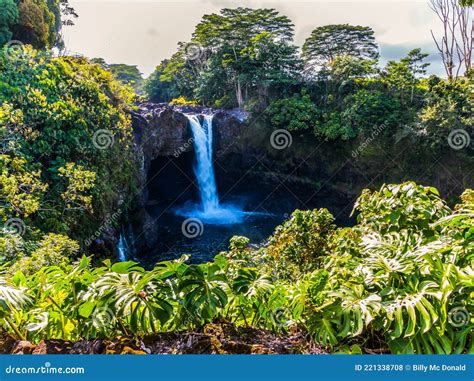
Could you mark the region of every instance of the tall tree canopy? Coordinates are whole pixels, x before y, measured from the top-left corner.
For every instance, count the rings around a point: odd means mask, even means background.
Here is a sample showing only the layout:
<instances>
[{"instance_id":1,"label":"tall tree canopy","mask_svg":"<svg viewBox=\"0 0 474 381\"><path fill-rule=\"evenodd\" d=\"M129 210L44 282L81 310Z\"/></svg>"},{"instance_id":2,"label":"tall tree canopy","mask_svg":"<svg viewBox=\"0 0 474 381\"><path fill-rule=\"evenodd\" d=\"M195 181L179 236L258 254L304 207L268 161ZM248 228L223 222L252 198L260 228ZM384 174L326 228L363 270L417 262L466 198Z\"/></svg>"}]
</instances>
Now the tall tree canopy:
<instances>
[{"instance_id":1,"label":"tall tree canopy","mask_svg":"<svg viewBox=\"0 0 474 381\"><path fill-rule=\"evenodd\" d=\"M90 62L98 64L103 68L108 71L110 71L115 79L124 84L133 87L135 91L140 92L143 79L142 74L136 65L118 64L109 64L102 58L95 58L90 60L92 61Z\"/></svg>"},{"instance_id":2,"label":"tall tree canopy","mask_svg":"<svg viewBox=\"0 0 474 381\"><path fill-rule=\"evenodd\" d=\"M338 24L334 25L328 25L319 27L313 30L310 36L305 42L303 46L303 56L305 60L310 67L319 66L326 66L326 64L341 56L350 56L361 59L377 59L379 55L378 48L374 35L374 31L369 27L349 25L350 24Z\"/></svg>"},{"instance_id":3,"label":"tall tree canopy","mask_svg":"<svg viewBox=\"0 0 474 381\"><path fill-rule=\"evenodd\" d=\"M11 40L13 34L10 29L13 24L17 22L18 18L18 9L16 4L14 0L0 0L0 46L2 46L6 43Z\"/></svg>"},{"instance_id":4,"label":"tall tree canopy","mask_svg":"<svg viewBox=\"0 0 474 381\"><path fill-rule=\"evenodd\" d=\"M196 26L191 44L180 44L181 50L159 67L161 74L152 76L153 81L174 82L177 87L182 87L180 83L183 78L194 84L193 97L199 100L217 102L223 105L236 105L243 107L246 96L256 91L264 102L270 87L289 82L296 76L299 60L296 47L292 45L294 26L290 20L273 9L251 9L242 7L234 9L224 9L218 14L204 15L202 21ZM150 90L155 86L150 84L146 87ZM156 94L161 94L161 91L151 91ZM156 82L156 86L162 86L161 82Z\"/></svg>"},{"instance_id":5,"label":"tall tree canopy","mask_svg":"<svg viewBox=\"0 0 474 381\"><path fill-rule=\"evenodd\" d=\"M40 49L56 46L62 47L63 43L61 37L60 32L63 25L72 25L72 18L77 16L73 8L69 5L68 0L0 0L0 46L11 40L18 40L26 44L30 44L34 47Z\"/></svg>"},{"instance_id":6,"label":"tall tree canopy","mask_svg":"<svg viewBox=\"0 0 474 381\"><path fill-rule=\"evenodd\" d=\"M252 38L264 32L270 33L273 38L274 42L291 42L294 34L294 26L289 18L279 14L275 9L253 9L240 7L236 9L222 9L220 14L204 15L201 22L196 26L193 38L204 46L217 50L227 45L234 45L240 47L244 47L249 45Z\"/></svg>"},{"instance_id":7,"label":"tall tree canopy","mask_svg":"<svg viewBox=\"0 0 474 381\"><path fill-rule=\"evenodd\" d=\"M224 75L224 82L235 88L235 97L239 107L243 107L244 95L250 88L258 88L259 94L265 96L269 85L280 82L286 82L291 76L292 69L297 63L296 48L291 45L294 33L294 26L289 18L279 14L275 9L252 9L240 7L236 9L223 9L220 14L205 15L202 20L197 26L193 35L193 40L210 50L212 54L210 62L210 73L215 72L211 69L218 67L223 70L219 73ZM208 83L216 82L216 78L208 77Z\"/></svg>"}]
</instances>

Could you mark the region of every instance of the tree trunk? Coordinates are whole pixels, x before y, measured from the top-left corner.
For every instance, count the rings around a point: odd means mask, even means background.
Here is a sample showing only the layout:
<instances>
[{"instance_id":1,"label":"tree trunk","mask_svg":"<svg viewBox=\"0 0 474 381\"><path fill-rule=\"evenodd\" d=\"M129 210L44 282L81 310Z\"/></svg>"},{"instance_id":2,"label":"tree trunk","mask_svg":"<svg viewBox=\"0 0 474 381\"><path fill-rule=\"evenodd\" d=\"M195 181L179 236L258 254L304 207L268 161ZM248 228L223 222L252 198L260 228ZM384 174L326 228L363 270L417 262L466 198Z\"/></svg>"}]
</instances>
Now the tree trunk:
<instances>
[{"instance_id":1,"label":"tree trunk","mask_svg":"<svg viewBox=\"0 0 474 381\"><path fill-rule=\"evenodd\" d=\"M236 99L238 104L238 108L241 109L243 109L244 103L243 99L242 90L241 84L239 79L237 79L236 82Z\"/></svg>"}]
</instances>

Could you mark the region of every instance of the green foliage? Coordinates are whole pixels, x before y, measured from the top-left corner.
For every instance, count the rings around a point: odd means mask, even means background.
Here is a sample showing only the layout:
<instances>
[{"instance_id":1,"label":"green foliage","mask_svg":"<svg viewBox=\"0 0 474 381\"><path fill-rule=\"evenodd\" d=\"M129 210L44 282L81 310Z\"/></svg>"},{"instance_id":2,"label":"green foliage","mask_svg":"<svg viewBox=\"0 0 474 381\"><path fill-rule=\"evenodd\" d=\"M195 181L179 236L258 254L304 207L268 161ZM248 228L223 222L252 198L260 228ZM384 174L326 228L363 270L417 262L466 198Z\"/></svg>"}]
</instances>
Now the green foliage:
<instances>
[{"instance_id":1,"label":"green foliage","mask_svg":"<svg viewBox=\"0 0 474 381\"><path fill-rule=\"evenodd\" d=\"M121 64L110 64L109 69L112 73L115 79L124 84L132 86L137 92L140 88L143 80L142 75L137 66Z\"/></svg>"},{"instance_id":2,"label":"green foliage","mask_svg":"<svg viewBox=\"0 0 474 381\"><path fill-rule=\"evenodd\" d=\"M61 29L63 25L73 25L72 18L78 17L73 8L69 5L68 0L0 0L0 47L11 40L16 40L20 41L24 44L29 44L38 49L49 48L56 46L61 48L63 45L61 34Z\"/></svg>"},{"instance_id":3,"label":"green foliage","mask_svg":"<svg viewBox=\"0 0 474 381\"><path fill-rule=\"evenodd\" d=\"M427 135L427 140L431 146L446 146L449 133L454 130L465 130L471 137L473 132L474 119L472 111L473 103L474 102L470 94L473 84L472 80L465 79L449 82L440 80L435 77L431 77L428 81L428 91L426 99L426 103L421 110L419 115L420 123L419 127L421 131L426 131Z\"/></svg>"},{"instance_id":4,"label":"green foliage","mask_svg":"<svg viewBox=\"0 0 474 381\"><path fill-rule=\"evenodd\" d=\"M272 125L278 128L285 128L290 131L297 131L312 130L318 122L319 113L317 108L307 93L303 92L300 94L295 94L290 98L285 98L273 101L265 111L266 115L270 118Z\"/></svg>"},{"instance_id":5,"label":"green foliage","mask_svg":"<svg viewBox=\"0 0 474 381\"><path fill-rule=\"evenodd\" d=\"M446 222L457 220L461 214L467 214L472 218L474 210L459 206L463 213L451 211L440 198L435 189L410 183L382 187L379 192L365 191L357 201L355 209L361 212L358 217L359 225L354 228L356 235L350 251L337 245L325 267L329 273L330 282L326 288L327 296L333 298L330 305L322 309L322 316L312 317L308 328L312 334L334 346L346 339L359 337L368 340L372 337L384 337L393 353L459 353L467 350L472 343L472 312L468 302L472 289L464 288L464 273L472 273L472 259L465 261L473 242L463 226ZM453 313L463 313L463 322L459 325L452 321ZM443 230L438 227L445 223Z\"/></svg>"},{"instance_id":6,"label":"green foliage","mask_svg":"<svg viewBox=\"0 0 474 381\"><path fill-rule=\"evenodd\" d=\"M116 64L110 64L106 63L104 59L100 58L95 58L90 61L93 63L99 64L104 69L111 72L114 78L115 79L124 85L129 86L133 88L135 92L140 93L142 92L143 80L142 74L139 70L136 65Z\"/></svg>"},{"instance_id":7,"label":"green foliage","mask_svg":"<svg viewBox=\"0 0 474 381\"><path fill-rule=\"evenodd\" d=\"M358 59L378 59L378 47L375 41L374 32L370 27L356 26L345 24L338 24L336 25L328 25L316 28L306 40L303 46L303 56L307 64L311 67L326 65L338 57L345 56L351 56Z\"/></svg>"},{"instance_id":8,"label":"green foliage","mask_svg":"<svg viewBox=\"0 0 474 381\"><path fill-rule=\"evenodd\" d=\"M18 8L16 2L13 0L0 0L0 48L5 44L12 39L13 34L10 29L12 25L18 21Z\"/></svg>"},{"instance_id":9,"label":"green foliage","mask_svg":"<svg viewBox=\"0 0 474 381\"><path fill-rule=\"evenodd\" d=\"M435 188L420 186L412 182L408 182L398 185L384 185L379 191L373 192L369 190L364 190L356 202L354 210L358 212L357 216L358 222L366 226L369 225L374 229L384 234L393 231L400 231L404 229L417 230L431 230L430 225L436 221L444 217L450 213L450 209L443 200L439 198L439 193Z\"/></svg>"},{"instance_id":10,"label":"green foliage","mask_svg":"<svg viewBox=\"0 0 474 381\"><path fill-rule=\"evenodd\" d=\"M0 211L0 217L3 222L12 217L20 217L25 218L38 211L43 196L48 187L47 185L41 182L41 169L34 170L30 167L25 159L6 155L0 155L0 184L2 185L0 189L0 199L4 206Z\"/></svg>"},{"instance_id":11,"label":"green foliage","mask_svg":"<svg viewBox=\"0 0 474 381\"><path fill-rule=\"evenodd\" d=\"M232 107L236 105L242 109L247 98L256 97L264 104L269 93L270 89L293 82L297 74L299 62L295 47L291 44L293 36L293 26L290 20L273 9L252 9L239 7L235 9L222 9L220 14L203 15L202 21L196 26L192 41L188 44L180 43L179 50L168 60L163 61L147 81L145 88L150 100L167 100L181 96L191 99L196 99L203 103L212 104L219 101L220 107ZM229 104L223 104L224 97Z\"/></svg>"},{"instance_id":12,"label":"green foliage","mask_svg":"<svg viewBox=\"0 0 474 381\"><path fill-rule=\"evenodd\" d=\"M188 100L184 97L178 97L180 98L175 98L170 101L170 104L173 105L186 105L195 106L198 104L194 101L190 101Z\"/></svg>"},{"instance_id":13,"label":"green foliage","mask_svg":"<svg viewBox=\"0 0 474 381\"><path fill-rule=\"evenodd\" d=\"M400 105L397 99L383 92L377 90L371 91L365 89L361 89L354 94L348 97L345 101L347 106L341 114L342 123L355 132L350 135L357 135L358 131L371 132L382 125L393 128L399 124L401 118Z\"/></svg>"},{"instance_id":14,"label":"green foliage","mask_svg":"<svg viewBox=\"0 0 474 381\"><path fill-rule=\"evenodd\" d=\"M26 256L17 261L12 267L10 272L14 274L17 270L26 275L31 275L39 271L44 267L51 266L56 266L62 268L67 268L69 263L77 254L79 250L79 246L77 242L72 240L65 236L51 233L46 235L45 235L31 254L30 256Z\"/></svg>"},{"instance_id":15,"label":"green foliage","mask_svg":"<svg viewBox=\"0 0 474 381\"><path fill-rule=\"evenodd\" d=\"M404 90L414 87L418 82L419 75L426 75L426 69L430 64L422 62L429 55L422 53L420 49L414 49L409 52L406 57L401 59L399 62L393 61L389 61L385 69L384 77L383 77L387 84L397 89Z\"/></svg>"},{"instance_id":16,"label":"green foliage","mask_svg":"<svg viewBox=\"0 0 474 381\"><path fill-rule=\"evenodd\" d=\"M376 66L377 60L362 59L349 55L341 55L343 56L338 56L328 63L328 73L331 79L336 83L344 83L342 82L360 78L364 78L377 72Z\"/></svg>"},{"instance_id":17,"label":"green foliage","mask_svg":"<svg viewBox=\"0 0 474 381\"><path fill-rule=\"evenodd\" d=\"M376 192L365 191L356 203L359 224L352 228L336 229L328 210L298 211L277 230L266 247L255 251L249 248L246 237L233 237L228 253L219 254L210 264L186 265L187 257L159 263L149 272L132 262L123 262L112 265L108 259L101 267L92 267L86 256L76 263L58 260L75 254L77 243L60 236L48 235L34 252L35 260L18 262L0 280L0 325L13 336L37 341L47 338L78 339L126 335L136 337L149 333L194 329L216 319L281 332L296 326L307 331L312 339L342 352L360 352L366 348L386 349L394 353L464 353L472 351L472 314L474 231L474 191L468 189L461 197L462 202L453 211L440 199L435 189L410 183L387 185Z\"/></svg>"},{"instance_id":18,"label":"green foliage","mask_svg":"<svg viewBox=\"0 0 474 381\"><path fill-rule=\"evenodd\" d=\"M170 59L163 60L157 67L153 73L146 80L144 84L144 89L148 99L154 102L168 102L174 98L178 98L182 96L188 99L195 98L194 89L197 88L197 70L194 64L194 60L187 59L184 48L182 46L179 51L174 54Z\"/></svg>"},{"instance_id":19,"label":"green foliage","mask_svg":"<svg viewBox=\"0 0 474 381\"><path fill-rule=\"evenodd\" d=\"M334 140L339 139L344 140L348 140L357 136L357 132L350 123L345 123L341 120L341 116L338 112L334 111L335 112L328 112L323 115L322 122L316 125L313 131L314 135L319 138L326 140Z\"/></svg>"},{"instance_id":20,"label":"green foliage","mask_svg":"<svg viewBox=\"0 0 474 381\"><path fill-rule=\"evenodd\" d=\"M136 167L130 117L126 114L134 95L114 81L111 74L85 60L67 57L57 58L32 50L27 50L25 55L13 60L0 54L0 132L3 145L0 160L0 197L3 206L0 212L2 223L11 218L22 218L29 232L51 232L69 235L78 240L90 235L112 213L118 208L118 201L133 190Z\"/></svg>"},{"instance_id":21,"label":"green foliage","mask_svg":"<svg viewBox=\"0 0 474 381\"><path fill-rule=\"evenodd\" d=\"M319 267L325 255L329 254L329 250L328 242L335 229L334 217L325 209L310 211L303 211L297 210L292 214L291 218L282 225L277 228L274 234L269 241L267 252L269 256L274 258L279 271L282 275L290 277L292 273L304 273L315 268Z\"/></svg>"}]
</instances>

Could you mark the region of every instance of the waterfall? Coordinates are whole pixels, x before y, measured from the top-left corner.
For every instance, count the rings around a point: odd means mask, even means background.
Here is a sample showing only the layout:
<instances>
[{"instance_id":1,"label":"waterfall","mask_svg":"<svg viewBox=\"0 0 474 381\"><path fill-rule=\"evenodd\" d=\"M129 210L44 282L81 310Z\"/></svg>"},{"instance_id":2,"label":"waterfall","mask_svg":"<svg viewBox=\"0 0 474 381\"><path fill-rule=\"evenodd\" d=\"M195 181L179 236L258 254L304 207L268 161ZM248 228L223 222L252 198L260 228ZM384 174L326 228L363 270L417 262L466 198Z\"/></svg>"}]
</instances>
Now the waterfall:
<instances>
[{"instance_id":1,"label":"waterfall","mask_svg":"<svg viewBox=\"0 0 474 381\"><path fill-rule=\"evenodd\" d=\"M187 115L191 127L196 157L195 173L199 189L201 206L204 213L211 213L219 209L219 203L213 166L213 153L212 116L204 115L203 126L196 115Z\"/></svg>"},{"instance_id":2,"label":"waterfall","mask_svg":"<svg viewBox=\"0 0 474 381\"><path fill-rule=\"evenodd\" d=\"M120 230L120 234L118 244L118 260L121 262L132 260L136 254L135 249L134 240L134 236L132 227L129 223L128 227L123 226Z\"/></svg>"},{"instance_id":3,"label":"waterfall","mask_svg":"<svg viewBox=\"0 0 474 381\"><path fill-rule=\"evenodd\" d=\"M196 177L199 193L200 205L193 205L191 208L187 207L177 210L178 215L197 218L203 222L211 224L233 224L242 222L245 213L235 206L220 204L217 190L213 164L213 134L212 115L204 115L202 125L198 116L187 114L193 137L193 143L195 152L196 160L194 171Z\"/></svg>"},{"instance_id":4,"label":"waterfall","mask_svg":"<svg viewBox=\"0 0 474 381\"><path fill-rule=\"evenodd\" d=\"M118 260L121 262L127 261L128 253L126 241L122 233L119 238L118 247Z\"/></svg>"}]
</instances>

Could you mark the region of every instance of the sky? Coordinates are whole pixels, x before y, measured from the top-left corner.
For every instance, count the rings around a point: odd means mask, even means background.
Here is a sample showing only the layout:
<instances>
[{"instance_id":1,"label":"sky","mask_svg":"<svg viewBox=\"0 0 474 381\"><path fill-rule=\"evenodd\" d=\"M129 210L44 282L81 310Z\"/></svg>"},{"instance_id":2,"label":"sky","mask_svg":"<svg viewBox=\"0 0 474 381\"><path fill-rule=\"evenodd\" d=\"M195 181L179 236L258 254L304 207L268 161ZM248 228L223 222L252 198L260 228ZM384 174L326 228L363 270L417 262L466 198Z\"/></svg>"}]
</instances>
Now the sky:
<instances>
[{"instance_id":1,"label":"sky","mask_svg":"<svg viewBox=\"0 0 474 381\"><path fill-rule=\"evenodd\" d=\"M221 8L228 7L274 8L289 17L295 25L295 43L300 47L314 28L322 25L346 23L373 27L381 54L381 62L404 57L409 50L419 47L426 53L431 53L429 60L432 64L429 71L438 74L443 74L441 63L431 36L431 30L438 35L442 26L433 11L429 8L428 0L371 0L367 1L349 0L342 1L334 0L284 0L263 1L217 0L70 0L70 4L74 7L79 16L74 22L74 26L65 27L63 33L67 51L84 55L91 58L100 57L109 63L123 63L137 66L147 77L163 59L168 58L176 51L178 41L189 41L195 26L204 14L218 13Z\"/></svg>"}]
</instances>

